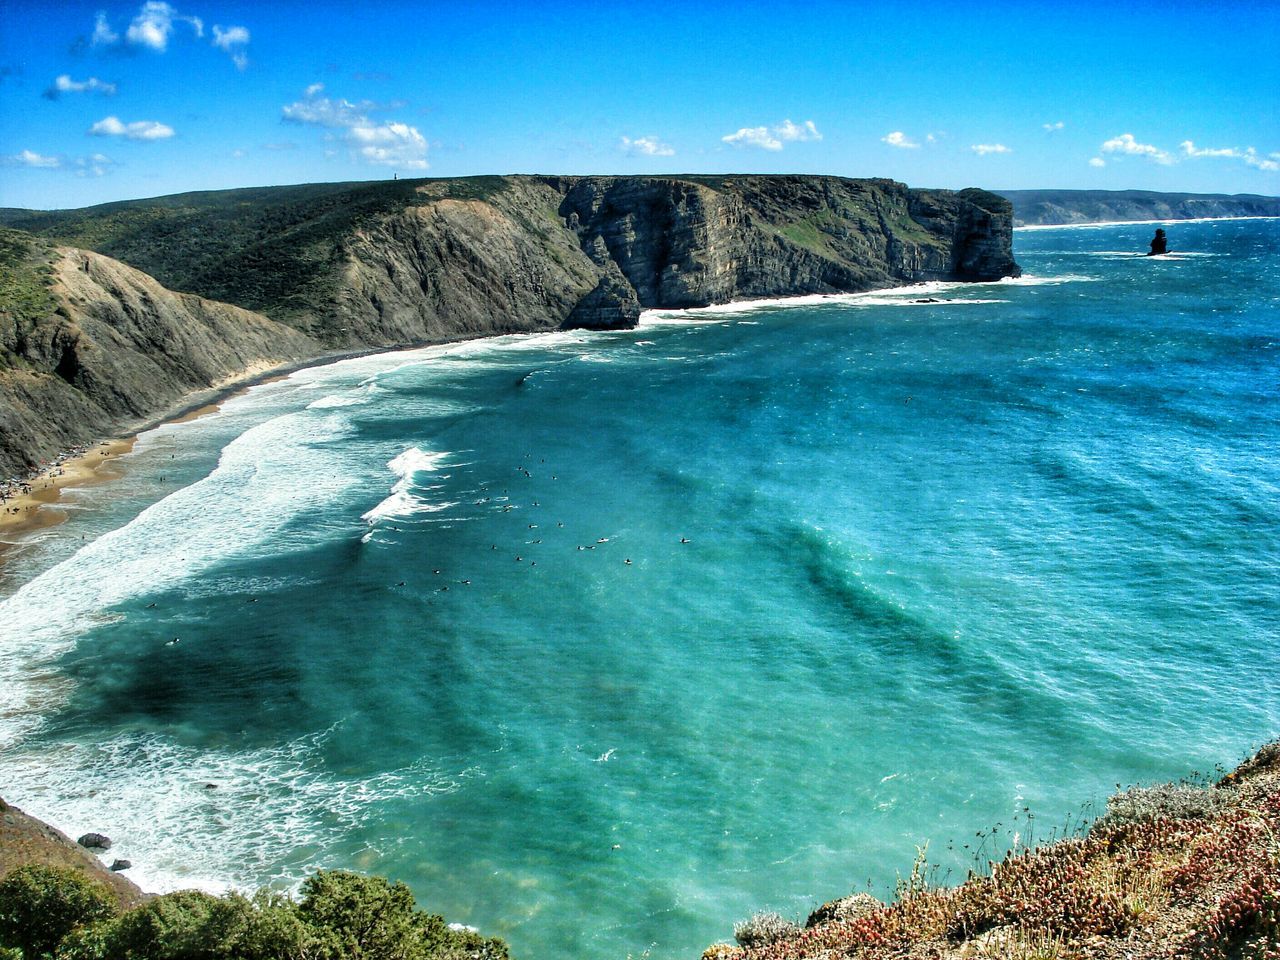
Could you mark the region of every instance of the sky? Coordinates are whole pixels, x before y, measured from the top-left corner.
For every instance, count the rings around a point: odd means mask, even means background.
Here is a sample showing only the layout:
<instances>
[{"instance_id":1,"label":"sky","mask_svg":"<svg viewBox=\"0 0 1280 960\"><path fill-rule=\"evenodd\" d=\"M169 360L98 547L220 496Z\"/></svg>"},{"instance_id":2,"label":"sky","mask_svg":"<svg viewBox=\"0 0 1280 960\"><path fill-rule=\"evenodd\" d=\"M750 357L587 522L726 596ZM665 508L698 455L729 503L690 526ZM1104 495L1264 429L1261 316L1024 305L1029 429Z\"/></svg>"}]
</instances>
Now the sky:
<instances>
[{"instance_id":1,"label":"sky","mask_svg":"<svg viewBox=\"0 0 1280 960\"><path fill-rule=\"evenodd\" d=\"M880 176L928 187L1131 189L1280 195L1280 0L940 2L814 2L487 3L174 0L81 3L74 0L0 0L0 206L50 209L208 189L310 182L506 173L637 174L758 172Z\"/></svg>"}]
</instances>

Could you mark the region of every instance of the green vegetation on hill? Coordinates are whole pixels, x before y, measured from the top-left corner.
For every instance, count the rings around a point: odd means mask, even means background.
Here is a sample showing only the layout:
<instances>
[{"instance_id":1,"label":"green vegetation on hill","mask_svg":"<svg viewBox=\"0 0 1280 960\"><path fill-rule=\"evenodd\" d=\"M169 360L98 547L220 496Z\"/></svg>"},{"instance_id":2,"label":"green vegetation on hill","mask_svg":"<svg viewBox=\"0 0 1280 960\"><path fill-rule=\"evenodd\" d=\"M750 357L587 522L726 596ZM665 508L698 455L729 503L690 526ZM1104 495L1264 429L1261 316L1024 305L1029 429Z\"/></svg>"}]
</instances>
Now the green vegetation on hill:
<instances>
[{"instance_id":1,"label":"green vegetation on hill","mask_svg":"<svg viewBox=\"0 0 1280 960\"><path fill-rule=\"evenodd\" d=\"M7 960L270 960L507 960L506 943L467 930L450 928L442 917L417 910L412 893L403 884L343 871L319 871L304 883L300 900L264 891L250 898L235 893L217 897L191 889L159 896L116 916L113 898L97 883L70 869L30 865L17 869L0 883L0 956Z\"/></svg>"},{"instance_id":2,"label":"green vegetation on hill","mask_svg":"<svg viewBox=\"0 0 1280 960\"><path fill-rule=\"evenodd\" d=\"M127 263L151 275L168 288L242 306L286 322L323 312L316 309L332 299L341 283L345 239L374 218L433 198L486 199L504 187L502 177L476 177L447 180L400 180L209 191L60 211L1 210L0 222L65 245L94 250ZM300 322L308 333L324 334Z\"/></svg>"},{"instance_id":3,"label":"green vegetation on hill","mask_svg":"<svg viewBox=\"0 0 1280 960\"><path fill-rule=\"evenodd\" d=\"M21 359L14 349L35 322L55 311L56 304L50 291L54 253L50 244L28 234L0 228L0 369L21 365Z\"/></svg>"}]
</instances>

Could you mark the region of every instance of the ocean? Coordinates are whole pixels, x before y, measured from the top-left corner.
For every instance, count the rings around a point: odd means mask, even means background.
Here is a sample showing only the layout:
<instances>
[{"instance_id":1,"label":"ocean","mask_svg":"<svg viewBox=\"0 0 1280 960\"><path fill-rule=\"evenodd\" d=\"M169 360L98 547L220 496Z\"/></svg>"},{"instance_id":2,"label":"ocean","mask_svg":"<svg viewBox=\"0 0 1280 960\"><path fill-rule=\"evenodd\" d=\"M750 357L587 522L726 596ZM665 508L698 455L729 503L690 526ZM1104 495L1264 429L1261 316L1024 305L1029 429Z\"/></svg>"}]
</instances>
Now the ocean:
<instances>
[{"instance_id":1,"label":"ocean","mask_svg":"<svg viewBox=\"0 0 1280 960\"><path fill-rule=\"evenodd\" d=\"M1164 780L1233 763L1280 730L1280 220L1169 223L1170 257L1144 258L1151 224L1018 231L1023 279L646 314L638 330L507 337L347 360L252 388L211 415L147 432L126 459L125 479L67 494L68 521L26 544L0 572L0 795L74 834L104 831L144 888L292 886L315 867L349 867L406 881L423 907L508 940L516 958L694 957L756 910L802 918L819 903L861 889L887 897L921 850L952 881L1007 848L1076 829L1118 784Z\"/></svg>"}]
</instances>

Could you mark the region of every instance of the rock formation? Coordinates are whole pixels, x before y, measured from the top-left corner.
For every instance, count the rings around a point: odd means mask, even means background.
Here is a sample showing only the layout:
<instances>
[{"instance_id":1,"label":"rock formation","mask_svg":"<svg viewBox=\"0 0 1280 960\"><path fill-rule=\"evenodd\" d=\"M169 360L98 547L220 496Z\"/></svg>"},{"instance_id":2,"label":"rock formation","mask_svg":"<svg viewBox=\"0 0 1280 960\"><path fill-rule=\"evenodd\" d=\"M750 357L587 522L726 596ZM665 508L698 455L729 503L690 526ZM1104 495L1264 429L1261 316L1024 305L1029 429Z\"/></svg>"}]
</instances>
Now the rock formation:
<instances>
[{"instance_id":1,"label":"rock formation","mask_svg":"<svg viewBox=\"0 0 1280 960\"><path fill-rule=\"evenodd\" d=\"M999 192L1013 203L1015 226L1160 220L1176 220L1217 217L1280 217L1280 198L1254 195L1186 194L1130 190L1121 191L1082 190L1023 190Z\"/></svg>"},{"instance_id":2,"label":"rock formation","mask_svg":"<svg viewBox=\"0 0 1280 960\"><path fill-rule=\"evenodd\" d=\"M635 326L642 309L694 307L751 298L858 291L928 280L992 280L1019 273L1012 256L1012 206L991 192L914 190L890 180L747 175L715 177L496 177L319 185L187 195L70 211L0 211L0 221L17 227L0 240L0 477L28 472L38 461L89 439L126 430L165 413L189 395L273 365L347 351L387 348L514 332Z\"/></svg>"}]
</instances>

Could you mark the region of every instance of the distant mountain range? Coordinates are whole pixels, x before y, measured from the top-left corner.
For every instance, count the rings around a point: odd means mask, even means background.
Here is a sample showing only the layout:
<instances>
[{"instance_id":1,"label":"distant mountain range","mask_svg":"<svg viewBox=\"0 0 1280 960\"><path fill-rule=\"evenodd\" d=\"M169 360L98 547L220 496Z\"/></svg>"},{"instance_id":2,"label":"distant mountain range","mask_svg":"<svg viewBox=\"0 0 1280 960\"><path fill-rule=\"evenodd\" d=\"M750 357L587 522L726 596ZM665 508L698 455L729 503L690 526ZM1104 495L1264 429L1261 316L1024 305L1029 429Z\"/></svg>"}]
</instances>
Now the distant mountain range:
<instances>
[{"instance_id":1,"label":"distant mountain range","mask_svg":"<svg viewBox=\"0 0 1280 960\"><path fill-rule=\"evenodd\" d=\"M1013 203L1015 226L1046 225L1153 220L1179 220L1216 217L1280 216L1280 197L1243 194L1236 195L1214 194L1168 193L1137 190L1112 191L1090 190L995 190Z\"/></svg>"}]
</instances>

